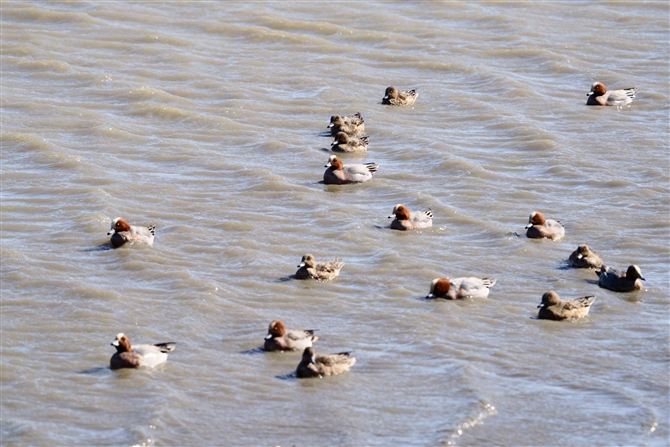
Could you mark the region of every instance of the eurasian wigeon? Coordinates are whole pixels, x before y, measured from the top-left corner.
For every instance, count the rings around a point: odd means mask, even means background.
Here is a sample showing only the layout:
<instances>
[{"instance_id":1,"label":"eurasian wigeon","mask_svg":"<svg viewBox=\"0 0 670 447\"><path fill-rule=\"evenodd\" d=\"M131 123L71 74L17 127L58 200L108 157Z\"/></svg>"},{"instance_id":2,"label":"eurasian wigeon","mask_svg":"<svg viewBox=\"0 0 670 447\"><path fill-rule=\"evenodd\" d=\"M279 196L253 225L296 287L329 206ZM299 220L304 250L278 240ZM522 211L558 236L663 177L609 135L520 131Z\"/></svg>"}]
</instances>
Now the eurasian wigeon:
<instances>
[{"instance_id":1,"label":"eurasian wigeon","mask_svg":"<svg viewBox=\"0 0 670 447\"><path fill-rule=\"evenodd\" d=\"M111 235L110 242L116 248L128 242L138 241L152 246L154 239L154 235L156 226L154 225L146 227L130 225L127 221L120 217L116 217L112 222L110 231L106 235Z\"/></svg>"},{"instance_id":2,"label":"eurasian wigeon","mask_svg":"<svg viewBox=\"0 0 670 447\"><path fill-rule=\"evenodd\" d=\"M623 106L631 103L639 89L638 87L628 88L611 91L608 91L603 83L599 82L594 82L589 93L587 93L587 105L603 106Z\"/></svg>"},{"instance_id":3,"label":"eurasian wigeon","mask_svg":"<svg viewBox=\"0 0 670 447\"><path fill-rule=\"evenodd\" d=\"M611 290L619 292L627 292L642 289L644 285L638 280L646 280L642 276L640 268L636 265L629 266L625 274L618 271L612 268L602 265L600 270L596 270L596 273L599 277L599 286Z\"/></svg>"},{"instance_id":4,"label":"eurasian wigeon","mask_svg":"<svg viewBox=\"0 0 670 447\"><path fill-rule=\"evenodd\" d=\"M489 289L497 283L497 278L460 277L451 279L447 278L439 278L435 279L431 282L429 295L425 299L441 298L455 300L471 297L483 298L489 296Z\"/></svg>"},{"instance_id":5,"label":"eurasian wigeon","mask_svg":"<svg viewBox=\"0 0 670 447\"><path fill-rule=\"evenodd\" d=\"M156 344L143 344L131 346L128 338L124 333L119 333L111 344L116 347L116 353L110 358L110 365L111 369L147 367L154 367L167 361L168 353L174 350L176 343L171 342Z\"/></svg>"},{"instance_id":6,"label":"eurasian wigeon","mask_svg":"<svg viewBox=\"0 0 670 447\"><path fill-rule=\"evenodd\" d=\"M596 252L591 250L586 244L580 244L577 248L569 257L568 261L571 266L577 268L593 268L595 269L600 268L603 262L600 256Z\"/></svg>"},{"instance_id":7,"label":"eurasian wigeon","mask_svg":"<svg viewBox=\"0 0 670 447\"><path fill-rule=\"evenodd\" d=\"M364 136L358 138L351 136L344 132L338 132L331 146L331 150L337 152L360 153L364 153L367 151L368 143L368 137Z\"/></svg>"},{"instance_id":8,"label":"eurasian wigeon","mask_svg":"<svg viewBox=\"0 0 670 447\"><path fill-rule=\"evenodd\" d=\"M288 351L303 350L304 348L311 347L313 343L317 341L319 337L315 335L313 330L287 330L281 320L275 320L270 323L267 336L265 337L264 348L267 351Z\"/></svg>"},{"instance_id":9,"label":"eurasian wigeon","mask_svg":"<svg viewBox=\"0 0 670 447\"><path fill-rule=\"evenodd\" d=\"M355 114L350 116L345 116L335 115L331 117L329 126L327 127L331 129L331 134L335 135L341 131L353 136L364 131L364 122L363 118L359 112Z\"/></svg>"},{"instance_id":10,"label":"eurasian wigeon","mask_svg":"<svg viewBox=\"0 0 670 447\"><path fill-rule=\"evenodd\" d=\"M413 105L418 96L417 90L397 90L395 87L391 86L386 89L385 94L382 100L382 104L398 106L402 106Z\"/></svg>"},{"instance_id":11,"label":"eurasian wigeon","mask_svg":"<svg viewBox=\"0 0 670 447\"><path fill-rule=\"evenodd\" d=\"M596 298L595 296L589 296L567 300L562 300L555 291L550 291L543 294L541 304L536 307L540 308L538 318L558 321L568 319L574 319L581 318L587 315L592 305Z\"/></svg>"},{"instance_id":12,"label":"eurasian wigeon","mask_svg":"<svg viewBox=\"0 0 670 447\"><path fill-rule=\"evenodd\" d=\"M371 179L373 174L377 171L379 164L375 163L355 164L344 165L336 155L330 155L328 163L324 166L328 168L324 173L323 180L325 184L339 184L358 183L365 182Z\"/></svg>"},{"instance_id":13,"label":"eurasian wigeon","mask_svg":"<svg viewBox=\"0 0 670 447\"><path fill-rule=\"evenodd\" d=\"M302 258L301 262L298 266L299 268L294 276L298 279L315 279L321 281L328 281L338 276L341 269L344 265L344 263L339 261L337 257L332 261L326 261L316 262L314 256L311 254L305 254Z\"/></svg>"},{"instance_id":14,"label":"eurasian wigeon","mask_svg":"<svg viewBox=\"0 0 670 447\"><path fill-rule=\"evenodd\" d=\"M565 233L563 225L558 221L551 219L545 219L541 212L533 212L530 216L528 225L525 227L527 231L526 234L528 238L548 238L552 240L557 240L563 237Z\"/></svg>"},{"instance_id":15,"label":"eurasian wigeon","mask_svg":"<svg viewBox=\"0 0 670 447\"><path fill-rule=\"evenodd\" d=\"M432 225L433 214L431 209L424 211L415 212L411 213L407 207L401 204L399 204L394 207L392 215L388 216L388 218L394 218L390 226L392 229L403 230L418 229L431 227Z\"/></svg>"},{"instance_id":16,"label":"eurasian wigeon","mask_svg":"<svg viewBox=\"0 0 670 447\"><path fill-rule=\"evenodd\" d=\"M345 352L334 354L324 354L316 355L312 347L309 347L304 350L301 361L296 370L297 378L321 377L323 376L340 374L346 372L356 363L356 357L350 357L350 353Z\"/></svg>"}]
</instances>

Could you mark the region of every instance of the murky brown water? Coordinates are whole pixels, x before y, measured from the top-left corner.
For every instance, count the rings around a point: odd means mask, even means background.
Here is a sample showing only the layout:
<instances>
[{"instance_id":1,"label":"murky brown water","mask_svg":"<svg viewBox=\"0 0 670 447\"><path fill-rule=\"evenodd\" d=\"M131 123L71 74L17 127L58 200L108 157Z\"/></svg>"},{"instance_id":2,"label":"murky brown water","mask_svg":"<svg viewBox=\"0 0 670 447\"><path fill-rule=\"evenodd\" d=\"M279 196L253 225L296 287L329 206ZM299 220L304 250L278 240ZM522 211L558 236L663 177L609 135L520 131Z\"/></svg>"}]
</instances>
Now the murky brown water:
<instances>
[{"instance_id":1,"label":"murky brown water","mask_svg":"<svg viewBox=\"0 0 670 447\"><path fill-rule=\"evenodd\" d=\"M2 2L2 445L667 445L670 434L669 367L669 34L668 3L375 3L327 2L246 3ZM348 375L302 381L291 377L301 355L257 352L270 321L278 317L294 328L318 329L317 353L351 350L358 361ZM321 181L332 137L323 136L331 114L362 113L370 141L367 155L340 155L347 163L380 162L375 178L363 185L325 186ZM644 291L622 294L599 289L594 272L564 269L563 261L584 241L616 268L639 264L646 279ZM109 371L110 343L121 330L135 342L178 342L167 364L152 371ZM423 300L433 277L471 275L498 278L488 298L451 302ZM553 289L564 297L598 295L589 317L577 323L534 320L542 293ZM105 250L110 220L118 215L137 225L157 224L155 245ZM322 259L339 257L347 264L333 283L284 281L307 251ZM640 86L638 97L628 109L585 107L586 95L595 79L612 88ZM401 234L382 227L398 202L413 210L434 209L433 229ZM517 237L535 209L563 222L567 237L554 243ZM414 108L390 108L379 104L388 85L420 91Z\"/></svg>"}]
</instances>

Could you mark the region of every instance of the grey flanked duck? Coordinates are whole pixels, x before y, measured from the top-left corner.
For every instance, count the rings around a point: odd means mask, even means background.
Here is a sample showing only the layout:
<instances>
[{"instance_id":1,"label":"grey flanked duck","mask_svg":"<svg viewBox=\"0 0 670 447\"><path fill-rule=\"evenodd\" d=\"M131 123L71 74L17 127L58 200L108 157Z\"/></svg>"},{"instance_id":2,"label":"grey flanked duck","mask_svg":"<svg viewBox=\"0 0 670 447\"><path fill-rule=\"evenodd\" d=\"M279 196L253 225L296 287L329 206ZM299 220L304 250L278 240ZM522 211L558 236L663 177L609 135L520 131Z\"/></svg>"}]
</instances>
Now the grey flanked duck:
<instances>
[{"instance_id":1,"label":"grey flanked duck","mask_svg":"<svg viewBox=\"0 0 670 447\"><path fill-rule=\"evenodd\" d=\"M110 365L111 369L147 367L154 367L165 362L168 358L168 354L174 350L176 343L172 342L153 344L147 344L131 345L127 336L123 333L119 333L111 344L115 347L117 352L110 358Z\"/></svg>"},{"instance_id":2,"label":"grey flanked duck","mask_svg":"<svg viewBox=\"0 0 670 447\"><path fill-rule=\"evenodd\" d=\"M360 183L365 182L371 179L373 174L377 171L379 164L374 163L356 164L343 164L341 160L335 155L330 155L328 163L324 166L328 168L324 173L323 180L325 184L339 184Z\"/></svg>"},{"instance_id":3,"label":"grey flanked duck","mask_svg":"<svg viewBox=\"0 0 670 447\"><path fill-rule=\"evenodd\" d=\"M429 294L426 297L426 299L440 298L453 300L457 299L461 299L469 297L478 297L483 298L489 296L489 289L497 283L497 278L488 278L466 277L455 278L451 279L444 277L435 279L431 282Z\"/></svg>"},{"instance_id":4,"label":"grey flanked duck","mask_svg":"<svg viewBox=\"0 0 670 447\"><path fill-rule=\"evenodd\" d=\"M547 238L553 240L557 240L563 237L565 233L563 225L558 221L551 219L546 219L541 212L534 212L530 215L528 224L526 227L526 234L528 238Z\"/></svg>"},{"instance_id":5,"label":"grey flanked duck","mask_svg":"<svg viewBox=\"0 0 670 447\"><path fill-rule=\"evenodd\" d=\"M622 273L612 268L602 265L600 270L596 270L596 273L599 277L599 283L600 287L619 292L626 292L643 289L643 286L640 280L645 280L641 273L640 268L636 265L629 266L626 272Z\"/></svg>"},{"instance_id":6,"label":"grey flanked duck","mask_svg":"<svg viewBox=\"0 0 670 447\"><path fill-rule=\"evenodd\" d=\"M608 91L603 83L599 82L592 83L591 91L588 94L587 105L602 106L621 106L628 105L635 98L639 88L635 87L616 90Z\"/></svg>"},{"instance_id":7,"label":"grey flanked duck","mask_svg":"<svg viewBox=\"0 0 670 447\"><path fill-rule=\"evenodd\" d=\"M120 217L117 217L112 221L110 231L106 234L111 236L110 241L115 248L123 245L128 242L138 241L152 246L154 239L154 235L156 226L154 225L146 227L130 225L127 221Z\"/></svg>"},{"instance_id":8,"label":"grey flanked duck","mask_svg":"<svg viewBox=\"0 0 670 447\"><path fill-rule=\"evenodd\" d=\"M408 208L402 204L398 204L393 209L392 215L388 216L388 218L394 218L390 226L390 228L398 230L406 230L427 228L432 226L433 213L431 209L424 211L410 212Z\"/></svg>"},{"instance_id":9,"label":"grey flanked duck","mask_svg":"<svg viewBox=\"0 0 670 447\"><path fill-rule=\"evenodd\" d=\"M270 323L267 336L265 337L264 348L267 351L289 351L302 350L308 347L311 347L313 343L317 341L319 337L315 335L313 330L287 330L281 320L275 320Z\"/></svg>"}]
</instances>

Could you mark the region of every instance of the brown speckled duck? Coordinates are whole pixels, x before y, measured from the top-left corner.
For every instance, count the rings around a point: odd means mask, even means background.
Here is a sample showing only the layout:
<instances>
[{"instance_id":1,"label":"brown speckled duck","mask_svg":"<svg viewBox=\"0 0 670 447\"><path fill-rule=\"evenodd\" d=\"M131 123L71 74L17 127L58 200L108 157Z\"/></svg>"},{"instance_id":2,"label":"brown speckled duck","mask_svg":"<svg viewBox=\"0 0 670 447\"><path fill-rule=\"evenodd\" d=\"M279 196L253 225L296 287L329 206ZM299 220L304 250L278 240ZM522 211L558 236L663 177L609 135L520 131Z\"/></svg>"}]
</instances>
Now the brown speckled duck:
<instances>
[{"instance_id":1,"label":"brown speckled duck","mask_svg":"<svg viewBox=\"0 0 670 447\"><path fill-rule=\"evenodd\" d=\"M581 318L587 315L591 306L595 300L596 296L589 296L567 300L562 300L555 291L550 291L543 294L541 304L537 306L539 309L538 319L558 320L573 319Z\"/></svg>"},{"instance_id":2,"label":"brown speckled duck","mask_svg":"<svg viewBox=\"0 0 670 447\"><path fill-rule=\"evenodd\" d=\"M345 352L334 354L327 354L315 355L313 348L309 347L304 350L302 359L296 370L297 378L319 377L344 373L348 371L356 362L356 357L350 357L350 353Z\"/></svg>"},{"instance_id":3,"label":"brown speckled duck","mask_svg":"<svg viewBox=\"0 0 670 447\"><path fill-rule=\"evenodd\" d=\"M414 90L397 90L395 87L391 86L386 89L385 94L382 100L382 104L388 105L401 106L408 106L413 105L417 98L419 94Z\"/></svg>"},{"instance_id":4,"label":"brown speckled duck","mask_svg":"<svg viewBox=\"0 0 670 447\"><path fill-rule=\"evenodd\" d=\"M363 118L359 112L350 116L345 116L335 115L331 117L329 127L332 135L336 135L341 131L353 136L364 131L364 122Z\"/></svg>"},{"instance_id":5,"label":"brown speckled duck","mask_svg":"<svg viewBox=\"0 0 670 447\"><path fill-rule=\"evenodd\" d=\"M574 252L570 256L568 260L569 265L576 268L600 268L603 262L600 256L596 252L591 250L586 244L580 244Z\"/></svg>"},{"instance_id":6,"label":"brown speckled duck","mask_svg":"<svg viewBox=\"0 0 670 447\"><path fill-rule=\"evenodd\" d=\"M328 281L338 276L341 269L345 264L336 257L333 261L326 261L316 262L314 256L311 254L305 254L302 258L301 262L298 266L299 268L295 275L296 279L315 279L321 281Z\"/></svg>"}]
</instances>

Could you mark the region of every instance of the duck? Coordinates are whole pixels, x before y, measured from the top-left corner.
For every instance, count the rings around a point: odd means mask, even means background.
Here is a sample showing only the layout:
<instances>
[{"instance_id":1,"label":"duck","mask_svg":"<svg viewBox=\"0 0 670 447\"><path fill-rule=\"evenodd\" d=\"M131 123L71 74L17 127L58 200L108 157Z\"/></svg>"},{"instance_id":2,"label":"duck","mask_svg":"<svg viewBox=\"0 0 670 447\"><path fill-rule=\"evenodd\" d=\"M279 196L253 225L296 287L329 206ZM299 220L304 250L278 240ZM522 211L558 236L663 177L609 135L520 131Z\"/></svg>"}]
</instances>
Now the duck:
<instances>
[{"instance_id":1,"label":"duck","mask_svg":"<svg viewBox=\"0 0 670 447\"><path fill-rule=\"evenodd\" d=\"M296 372L298 378L302 378L319 377L344 373L348 371L356 362L356 357L351 357L349 352L343 352L335 354L324 354L316 355L313 347L307 347L303 352L302 359L297 367Z\"/></svg>"},{"instance_id":2,"label":"duck","mask_svg":"<svg viewBox=\"0 0 670 447\"><path fill-rule=\"evenodd\" d=\"M622 292L628 292L642 289L643 286L640 280L646 281L644 277L642 276L640 268L636 265L630 265L625 274L622 273L608 266L602 265L599 270L595 271L599 278L599 286L613 291Z\"/></svg>"},{"instance_id":3,"label":"duck","mask_svg":"<svg viewBox=\"0 0 670 447\"><path fill-rule=\"evenodd\" d=\"M138 241L149 245L153 244L156 226L152 225L147 227L130 225L127 221L120 217L116 217L111 223L111 227L107 235L111 235L110 241L113 247L116 248L121 246L128 242Z\"/></svg>"},{"instance_id":4,"label":"duck","mask_svg":"<svg viewBox=\"0 0 670 447\"><path fill-rule=\"evenodd\" d=\"M352 136L364 132L364 120L359 111L355 114L350 116L343 116L337 115L331 116L330 123L327 127L330 128L332 136L340 132L344 132Z\"/></svg>"},{"instance_id":5,"label":"duck","mask_svg":"<svg viewBox=\"0 0 670 447\"><path fill-rule=\"evenodd\" d=\"M401 204L397 204L393 209L392 215L388 216L388 218L394 218L390 226L391 229L402 230L420 229L425 228L432 227L432 222L433 216L432 209L428 209L425 211L415 212L411 213L407 207Z\"/></svg>"},{"instance_id":6,"label":"duck","mask_svg":"<svg viewBox=\"0 0 670 447\"><path fill-rule=\"evenodd\" d=\"M588 296L580 298L566 300L562 300L555 291L550 291L543 294L541 304L537 306L540 309L538 315L539 319L555 320L558 321L568 319L576 319L584 317L588 314L591 306L597 297L593 296Z\"/></svg>"},{"instance_id":7,"label":"duck","mask_svg":"<svg viewBox=\"0 0 670 447\"><path fill-rule=\"evenodd\" d=\"M630 104L635 97L639 89L638 87L634 87L610 91L608 92L604 84L600 82L596 82L592 84L591 91L587 95L588 97L586 105L603 106L622 106Z\"/></svg>"},{"instance_id":8,"label":"duck","mask_svg":"<svg viewBox=\"0 0 670 447\"><path fill-rule=\"evenodd\" d=\"M326 261L316 262L314 256L308 253L303 256L301 262L298 266L299 268L294 276L298 279L315 279L321 281L328 281L333 279L338 276L341 269L345 264L336 257L333 261Z\"/></svg>"},{"instance_id":9,"label":"duck","mask_svg":"<svg viewBox=\"0 0 670 447\"><path fill-rule=\"evenodd\" d=\"M453 300L471 297L484 298L489 295L489 289L495 285L498 279L494 278L461 277L451 279L444 277L435 279L431 282L429 295L425 299L441 298Z\"/></svg>"},{"instance_id":10,"label":"duck","mask_svg":"<svg viewBox=\"0 0 670 447\"><path fill-rule=\"evenodd\" d=\"M546 219L541 212L533 212L530 216L528 225L524 228L527 230L526 234L528 238L547 238L553 240L558 240L564 236L565 232L563 225L558 221L551 219Z\"/></svg>"},{"instance_id":11,"label":"duck","mask_svg":"<svg viewBox=\"0 0 670 447\"><path fill-rule=\"evenodd\" d=\"M602 259L596 252L592 250L585 244L580 244L574 252L569 257L568 262L570 266L577 268L593 268L595 269L600 268L603 263Z\"/></svg>"},{"instance_id":12,"label":"duck","mask_svg":"<svg viewBox=\"0 0 670 447\"><path fill-rule=\"evenodd\" d=\"M315 335L313 330L287 330L281 320L275 320L270 323L267 336L265 338L264 347L265 351L291 351L302 350L307 347L311 347L313 343L317 341L319 337Z\"/></svg>"},{"instance_id":13,"label":"duck","mask_svg":"<svg viewBox=\"0 0 670 447\"><path fill-rule=\"evenodd\" d=\"M368 136L363 136L358 138L351 136L344 132L338 132L331 146L331 150L336 152L357 153L363 153L367 152L368 142Z\"/></svg>"},{"instance_id":14,"label":"duck","mask_svg":"<svg viewBox=\"0 0 670 447\"><path fill-rule=\"evenodd\" d=\"M379 164L375 163L355 164L344 165L336 155L330 155L328 163L324 166L328 168L324 173L323 180L325 184L339 184L360 183L365 182L371 179L373 174L377 171Z\"/></svg>"},{"instance_id":15,"label":"duck","mask_svg":"<svg viewBox=\"0 0 670 447\"><path fill-rule=\"evenodd\" d=\"M172 342L153 344L142 344L131 346L128 337L123 333L119 333L111 344L116 347L116 353L111 356L110 363L110 368L113 369L147 367L154 367L167 361L168 354L174 350L176 343Z\"/></svg>"},{"instance_id":16,"label":"duck","mask_svg":"<svg viewBox=\"0 0 670 447\"><path fill-rule=\"evenodd\" d=\"M390 86L385 90L385 95L382 100L382 104L388 105L401 106L406 106L413 105L418 96L417 90L397 90L394 86Z\"/></svg>"}]
</instances>

